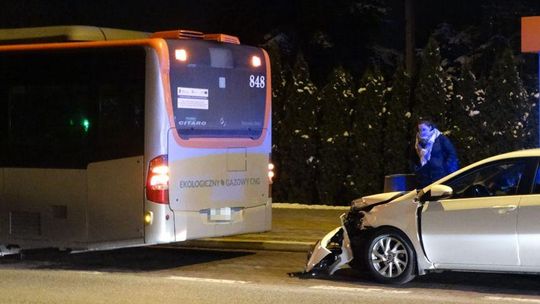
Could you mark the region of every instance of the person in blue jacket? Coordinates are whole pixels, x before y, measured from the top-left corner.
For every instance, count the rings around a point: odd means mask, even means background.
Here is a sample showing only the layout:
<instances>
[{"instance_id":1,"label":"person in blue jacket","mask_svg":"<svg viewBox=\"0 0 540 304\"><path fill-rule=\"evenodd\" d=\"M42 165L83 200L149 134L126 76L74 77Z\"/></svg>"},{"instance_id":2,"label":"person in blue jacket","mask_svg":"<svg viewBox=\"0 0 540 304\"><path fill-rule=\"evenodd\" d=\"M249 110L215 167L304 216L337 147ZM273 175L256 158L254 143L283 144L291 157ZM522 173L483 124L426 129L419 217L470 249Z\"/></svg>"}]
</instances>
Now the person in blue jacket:
<instances>
[{"instance_id":1,"label":"person in blue jacket","mask_svg":"<svg viewBox=\"0 0 540 304\"><path fill-rule=\"evenodd\" d=\"M414 147L415 151L413 159L414 167L414 171L416 178L418 188L422 188L443 177L459 169L459 163L455 149L449 138L441 133L431 121L425 120L418 121L418 128Z\"/></svg>"}]
</instances>

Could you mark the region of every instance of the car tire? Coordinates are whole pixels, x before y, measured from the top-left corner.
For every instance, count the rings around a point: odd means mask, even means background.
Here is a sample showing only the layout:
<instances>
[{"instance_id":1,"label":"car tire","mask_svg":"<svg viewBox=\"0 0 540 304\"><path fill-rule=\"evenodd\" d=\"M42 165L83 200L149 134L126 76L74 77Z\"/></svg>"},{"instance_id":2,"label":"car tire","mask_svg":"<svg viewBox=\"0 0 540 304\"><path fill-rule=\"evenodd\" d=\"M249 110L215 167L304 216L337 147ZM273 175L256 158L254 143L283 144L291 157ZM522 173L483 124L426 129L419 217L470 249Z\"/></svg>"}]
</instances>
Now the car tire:
<instances>
[{"instance_id":1,"label":"car tire","mask_svg":"<svg viewBox=\"0 0 540 304\"><path fill-rule=\"evenodd\" d=\"M415 277L416 269L416 255L410 243L403 233L395 229L388 228L384 228L379 230L374 231L367 240L364 252L364 264L371 276L378 282L388 284L403 284L409 282Z\"/></svg>"},{"instance_id":2,"label":"car tire","mask_svg":"<svg viewBox=\"0 0 540 304\"><path fill-rule=\"evenodd\" d=\"M367 241L365 234L355 236L350 239L351 248L353 253L353 259L349 264L355 271L359 272L363 272L367 271L367 270L363 256L365 251L365 245Z\"/></svg>"}]
</instances>

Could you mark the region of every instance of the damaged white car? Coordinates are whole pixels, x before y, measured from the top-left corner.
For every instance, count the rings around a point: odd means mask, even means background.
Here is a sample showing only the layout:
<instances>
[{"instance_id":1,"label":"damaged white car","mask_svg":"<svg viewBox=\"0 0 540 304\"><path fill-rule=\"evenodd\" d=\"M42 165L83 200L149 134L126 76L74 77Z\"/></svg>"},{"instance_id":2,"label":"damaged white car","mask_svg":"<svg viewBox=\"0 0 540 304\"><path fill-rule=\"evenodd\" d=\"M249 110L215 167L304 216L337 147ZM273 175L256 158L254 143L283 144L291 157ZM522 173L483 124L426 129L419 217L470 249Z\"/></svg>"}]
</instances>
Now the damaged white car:
<instances>
[{"instance_id":1,"label":"damaged white car","mask_svg":"<svg viewBox=\"0 0 540 304\"><path fill-rule=\"evenodd\" d=\"M402 284L411 280L417 275L446 270L461 271L540 273L540 153L540 149L531 149L499 155L472 164L424 188L407 192L392 192L369 196L353 201L350 211L341 216L342 226L335 229L318 242L309 254L305 272L311 274L324 272L331 274L348 263L354 268L368 271L375 280L383 283Z\"/></svg>"}]
</instances>

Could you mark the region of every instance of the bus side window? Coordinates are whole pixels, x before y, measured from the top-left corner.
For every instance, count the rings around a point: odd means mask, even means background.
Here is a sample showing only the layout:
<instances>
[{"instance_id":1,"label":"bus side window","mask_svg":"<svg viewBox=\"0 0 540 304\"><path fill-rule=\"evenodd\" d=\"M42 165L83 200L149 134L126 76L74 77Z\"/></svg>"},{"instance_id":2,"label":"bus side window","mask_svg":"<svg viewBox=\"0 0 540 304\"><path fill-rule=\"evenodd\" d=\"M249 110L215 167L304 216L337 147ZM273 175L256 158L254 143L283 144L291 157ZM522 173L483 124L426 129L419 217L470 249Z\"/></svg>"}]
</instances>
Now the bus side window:
<instances>
[{"instance_id":1,"label":"bus side window","mask_svg":"<svg viewBox=\"0 0 540 304\"><path fill-rule=\"evenodd\" d=\"M0 53L0 96L2 108L0 115L0 142L4 147L0 155L5 166L18 167L61 168L76 168L85 169L90 162L108 160L144 154L144 116L145 54L144 49L114 49L99 49L9 53Z\"/></svg>"},{"instance_id":2,"label":"bus side window","mask_svg":"<svg viewBox=\"0 0 540 304\"><path fill-rule=\"evenodd\" d=\"M62 84L56 84L33 82L28 81L25 85L14 85L9 90L9 142L10 150L9 161L12 166L35 167L85 168L89 153L88 148L88 112L87 105L88 88L69 86Z\"/></svg>"},{"instance_id":3,"label":"bus side window","mask_svg":"<svg viewBox=\"0 0 540 304\"><path fill-rule=\"evenodd\" d=\"M99 109L97 123L97 142L95 154L95 161L108 160L143 155L144 151L144 109L145 87L145 53L143 49L131 49L120 51L110 51L110 53L100 54L95 66L99 66L99 70L95 69L94 74L101 75L96 83L96 103Z\"/></svg>"},{"instance_id":4,"label":"bus side window","mask_svg":"<svg viewBox=\"0 0 540 304\"><path fill-rule=\"evenodd\" d=\"M144 91L144 82L138 86L103 85L98 89L99 93L99 136L98 143L99 150L97 153L101 159L111 159L142 155L144 144Z\"/></svg>"}]
</instances>

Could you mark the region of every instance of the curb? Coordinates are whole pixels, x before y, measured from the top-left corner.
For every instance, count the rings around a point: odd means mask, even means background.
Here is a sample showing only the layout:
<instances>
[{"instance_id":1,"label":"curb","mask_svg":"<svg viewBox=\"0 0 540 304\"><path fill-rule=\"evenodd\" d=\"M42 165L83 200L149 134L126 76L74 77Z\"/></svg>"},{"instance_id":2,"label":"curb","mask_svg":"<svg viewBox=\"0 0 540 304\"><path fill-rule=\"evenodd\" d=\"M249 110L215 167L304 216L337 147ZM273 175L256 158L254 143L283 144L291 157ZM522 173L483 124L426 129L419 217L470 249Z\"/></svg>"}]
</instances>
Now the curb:
<instances>
[{"instance_id":1,"label":"curb","mask_svg":"<svg viewBox=\"0 0 540 304\"><path fill-rule=\"evenodd\" d=\"M227 238L215 238L211 239L205 239L184 241L175 245L179 247L199 248L218 249L229 249L252 250L288 251L291 252L308 252L315 242L284 241L266 240L268 241L243 240Z\"/></svg>"}]
</instances>

